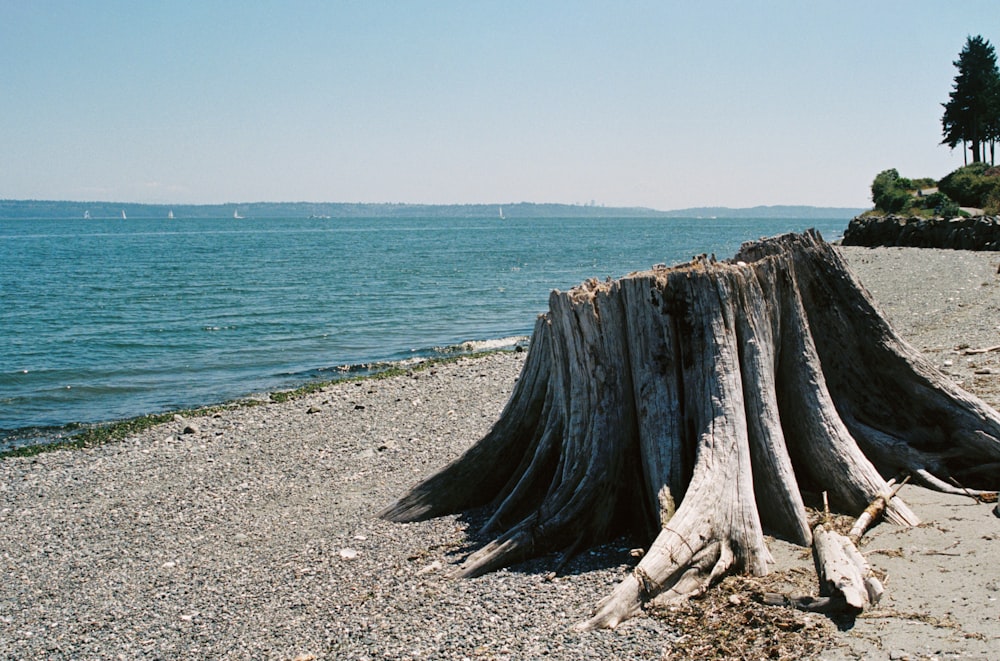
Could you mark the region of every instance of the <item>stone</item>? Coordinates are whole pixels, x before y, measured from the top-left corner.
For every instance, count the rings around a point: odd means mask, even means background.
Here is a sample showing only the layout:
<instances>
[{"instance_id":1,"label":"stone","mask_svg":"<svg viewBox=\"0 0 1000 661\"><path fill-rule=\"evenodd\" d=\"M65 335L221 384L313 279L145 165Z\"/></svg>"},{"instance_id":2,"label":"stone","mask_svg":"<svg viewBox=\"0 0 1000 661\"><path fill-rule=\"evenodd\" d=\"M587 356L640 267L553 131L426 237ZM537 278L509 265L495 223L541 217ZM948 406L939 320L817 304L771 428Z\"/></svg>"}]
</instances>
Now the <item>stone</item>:
<instances>
[{"instance_id":1,"label":"stone","mask_svg":"<svg viewBox=\"0 0 1000 661\"><path fill-rule=\"evenodd\" d=\"M953 219L888 216L860 216L851 220L845 232L842 243L846 246L888 247L895 246L973 250L995 250L1000 240L1000 218L988 216Z\"/></svg>"}]
</instances>

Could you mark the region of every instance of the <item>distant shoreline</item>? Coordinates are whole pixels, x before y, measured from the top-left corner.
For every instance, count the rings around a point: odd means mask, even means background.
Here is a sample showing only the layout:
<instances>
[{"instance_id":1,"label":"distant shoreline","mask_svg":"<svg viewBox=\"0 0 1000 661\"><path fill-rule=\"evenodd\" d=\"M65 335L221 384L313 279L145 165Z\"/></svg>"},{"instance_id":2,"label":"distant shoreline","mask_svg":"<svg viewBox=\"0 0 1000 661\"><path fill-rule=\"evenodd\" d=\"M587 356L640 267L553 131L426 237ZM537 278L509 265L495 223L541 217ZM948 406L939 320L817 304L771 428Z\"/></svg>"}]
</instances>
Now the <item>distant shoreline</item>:
<instances>
[{"instance_id":1,"label":"distant shoreline","mask_svg":"<svg viewBox=\"0 0 1000 661\"><path fill-rule=\"evenodd\" d=\"M788 205L758 206L743 208L715 207L699 207L665 211L641 207L608 207L589 204L530 203L526 202L438 205L394 203L286 202L239 202L197 205L145 204L114 201L0 200L0 220L81 219L95 220L122 219L123 211L128 219L146 219L181 220L187 218L230 218L235 220L277 218L309 218L319 220L342 218L489 218L499 221L520 218L669 218L737 219L742 218L769 219L851 219L866 210L861 208Z\"/></svg>"}]
</instances>

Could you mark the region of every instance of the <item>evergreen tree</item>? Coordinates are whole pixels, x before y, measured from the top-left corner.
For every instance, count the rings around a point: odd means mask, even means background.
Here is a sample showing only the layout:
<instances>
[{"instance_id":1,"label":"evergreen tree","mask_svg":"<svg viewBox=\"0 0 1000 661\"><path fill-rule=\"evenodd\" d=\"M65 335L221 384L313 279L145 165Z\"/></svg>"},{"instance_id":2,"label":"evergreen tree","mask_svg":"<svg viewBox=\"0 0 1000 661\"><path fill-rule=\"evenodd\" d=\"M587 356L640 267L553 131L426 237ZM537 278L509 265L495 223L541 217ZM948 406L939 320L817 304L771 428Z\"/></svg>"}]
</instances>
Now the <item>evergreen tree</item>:
<instances>
[{"instance_id":1,"label":"evergreen tree","mask_svg":"<svg viewBox=\"0 0 1000 661\"><path fill-rule=\"evenodd\" d=\"M961 141L964 150L967 143L972 154L973 163L985 160L985 148L989 144L992 161L994 143L1000 138L1000 71L997 67L996 53L992 45L980 36L969 37L957 60L953 63L958 70L948 102L943 104L945 111L942 119L943 143L954 149Z\"/></svg>"}]
</instances>

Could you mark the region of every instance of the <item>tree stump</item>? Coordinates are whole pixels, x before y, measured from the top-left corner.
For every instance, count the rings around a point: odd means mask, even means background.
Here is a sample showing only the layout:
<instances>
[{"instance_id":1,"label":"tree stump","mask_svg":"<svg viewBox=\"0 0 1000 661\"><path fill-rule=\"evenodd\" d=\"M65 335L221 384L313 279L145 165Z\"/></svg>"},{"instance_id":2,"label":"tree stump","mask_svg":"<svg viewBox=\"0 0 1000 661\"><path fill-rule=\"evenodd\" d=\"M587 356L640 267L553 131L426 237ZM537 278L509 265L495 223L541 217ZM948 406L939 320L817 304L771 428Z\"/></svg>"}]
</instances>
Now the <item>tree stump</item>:
<instances>
[{"instance_id":1,"label":"tree stump","mask_svg":"<svg viewBox=\"0 0 1000 661\"><path fill-rule=\"evenodd\" d=\"M551 292L548 312L538 318L524 369L508 404L492 430L460 458L420 484L381 514L391 521L415 521L488 505L491 515L483 529L493 540L467 557L456 569L457 576L473 576L556 550L569 555L627 529L645 535L651 544L639 564L578 628L613 627L648 604L698 595L726 571L766 574L769 557L763 530L806 546L813 542L805 503L826 491L834 509L856 515L887 489L886 477L904 473L928 487L954 492L953 480L970 489L996 489L1000 471L1000 416L981 401L959 389L894 332L836 251L813 230L746 243L732 260L721 262L702 256L680 266L635 273L615 281L590 280L567 292ZM897 497L887 504L884 516L897 524L916 525L918 517Z\"/></svg>"}]
</instances>

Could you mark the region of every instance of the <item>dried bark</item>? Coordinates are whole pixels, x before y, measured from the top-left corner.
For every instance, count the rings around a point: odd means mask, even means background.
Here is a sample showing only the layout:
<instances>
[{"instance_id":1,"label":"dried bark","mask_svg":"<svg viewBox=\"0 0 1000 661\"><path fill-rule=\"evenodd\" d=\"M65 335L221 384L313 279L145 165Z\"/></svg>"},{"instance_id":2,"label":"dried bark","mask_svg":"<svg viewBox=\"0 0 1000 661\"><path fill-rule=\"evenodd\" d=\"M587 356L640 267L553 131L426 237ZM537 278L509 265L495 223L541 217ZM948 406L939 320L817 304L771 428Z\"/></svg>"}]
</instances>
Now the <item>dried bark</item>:
<instances>
[{"instance_id":1,"label":"dried bark","mask_svg":"<svg viewBox=\"0 0 1000 661\"><path fill-rule=\"evenodd\" d=\"M484 529L494 540L464 559L454 574L472 576L552 551L570 554L628 527L647 536L651 544L641 561L580 628L613 627L655 600L658 604L699 594L726 571L765 574L770 557L764 541L764 529L806 546L814 541L804 504L826 490L835 509L855 516L887 489L886 477L903 473L934 489L956 480L970 489L997 489L997 472L980 468L1000 462L1000 414L956 387L894 333L836 251L812 231L746 243L732 261L720 262L702 256L685 265L632 274L617 281L589 281L567 292L552 292L548 313L538 319L522 376L503 414L489 434L456 461L414 488L382 514L391 521L411 521L488 505L492 514ZM919 520L899 498L890 499L883 516L896 523L910 526Z\"/></svg>"}]
</instances>

